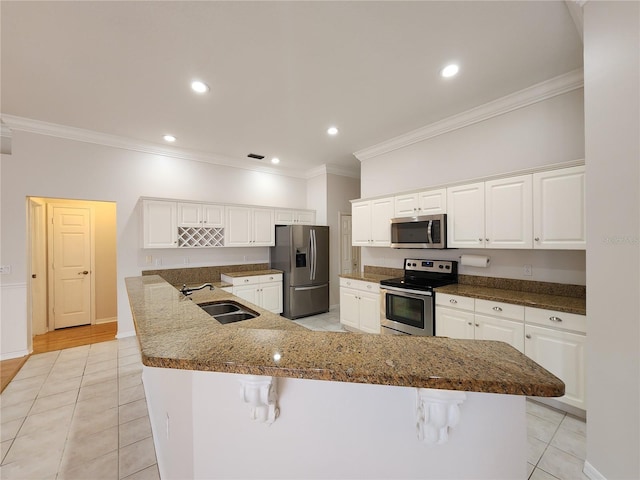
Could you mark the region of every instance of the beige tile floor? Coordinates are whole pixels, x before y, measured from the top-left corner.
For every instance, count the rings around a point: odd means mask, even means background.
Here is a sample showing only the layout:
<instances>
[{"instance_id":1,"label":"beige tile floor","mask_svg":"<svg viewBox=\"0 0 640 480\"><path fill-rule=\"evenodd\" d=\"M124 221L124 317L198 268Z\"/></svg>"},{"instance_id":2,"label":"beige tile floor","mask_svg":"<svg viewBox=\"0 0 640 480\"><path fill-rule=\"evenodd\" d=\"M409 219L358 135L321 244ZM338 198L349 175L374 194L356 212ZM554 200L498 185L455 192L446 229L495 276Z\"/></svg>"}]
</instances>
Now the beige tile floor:
<instances>
[{"instance_id":1,"label":"beige tile floor","mask_svg":"<svg viewBox=\"0 0 640 480\"><path fill-rule=\"evenodd\" d=\"M1 451L0 478L5 480L18 479L123 479L132 480L159 479L157 464L141 377L142 367L136 338L132 337L118 340L31 356L0 397L0 419ZM530 480L570 480L587 478L582 472L586 448L586 426L584 421L533 401L527 401L528 438L528 475ZM338 310L295 321L312 330L342 331Z\"/></svg>"}]
</instances>

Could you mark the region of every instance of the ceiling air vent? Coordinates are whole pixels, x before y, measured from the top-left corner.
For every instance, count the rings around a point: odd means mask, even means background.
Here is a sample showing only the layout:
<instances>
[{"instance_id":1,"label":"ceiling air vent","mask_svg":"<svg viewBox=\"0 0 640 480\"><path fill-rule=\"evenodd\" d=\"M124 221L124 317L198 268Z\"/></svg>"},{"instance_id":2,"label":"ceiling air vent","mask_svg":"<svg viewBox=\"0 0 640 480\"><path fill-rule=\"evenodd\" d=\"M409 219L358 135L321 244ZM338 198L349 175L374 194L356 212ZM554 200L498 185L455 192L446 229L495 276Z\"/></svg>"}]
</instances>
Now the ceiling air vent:
<instances>
[{"instance_id":1,"label":"ceiling air vent","mask_svg":"<svg viewBox=\"0 0 640 480\"><path fill-rule=\"evenodd\" d=\"M263 155L253 154L255 153L251 153L247 155L247 157L256 159L261 160L265 158Z\"/></svg>"}]
</instances>

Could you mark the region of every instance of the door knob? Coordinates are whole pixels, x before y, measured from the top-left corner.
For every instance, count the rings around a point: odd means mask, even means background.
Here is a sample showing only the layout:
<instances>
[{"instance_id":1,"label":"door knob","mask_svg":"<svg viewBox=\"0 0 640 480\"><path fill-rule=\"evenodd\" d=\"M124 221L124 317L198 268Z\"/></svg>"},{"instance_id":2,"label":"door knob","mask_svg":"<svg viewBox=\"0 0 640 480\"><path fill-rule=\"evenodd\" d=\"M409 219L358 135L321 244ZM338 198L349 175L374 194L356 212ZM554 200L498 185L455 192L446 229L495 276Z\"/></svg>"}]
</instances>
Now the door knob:
<instances>
[{"instance_id":1,"label":"door knob","mask_svg":"<svg viewBox=\"0 0 640 480\"><path fill-rule=\"evenodd\" d=\"M80 275L86 275L90 272L86 270L81 272L77 273Z\"/></svg>"}]
</instances>

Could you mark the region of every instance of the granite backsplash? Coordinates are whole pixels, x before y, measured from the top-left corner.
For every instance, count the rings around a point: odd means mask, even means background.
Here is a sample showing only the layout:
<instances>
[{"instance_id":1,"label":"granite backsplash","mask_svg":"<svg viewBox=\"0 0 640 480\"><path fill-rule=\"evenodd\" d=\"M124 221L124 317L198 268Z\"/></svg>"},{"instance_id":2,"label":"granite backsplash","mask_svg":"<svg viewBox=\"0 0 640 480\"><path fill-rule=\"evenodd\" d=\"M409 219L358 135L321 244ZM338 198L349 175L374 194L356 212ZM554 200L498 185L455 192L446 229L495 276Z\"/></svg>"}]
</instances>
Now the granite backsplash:
<instances>
[{"instance_id":1,"label":"granite backsplash","mask_svg":"<svg viewBox=\"0 0 640 480\"><path fill-rule=\"evenodd\" d=\"M268 263L260 263L258 264L247 264L182 268L148 270L142 271L140 275L158 275L172 285L177 286L184 284L196 284L210 282L221 282L221 274L231 272L240 272L262 270L267 270L270 268Z\"/></svg>"}]
</instances>

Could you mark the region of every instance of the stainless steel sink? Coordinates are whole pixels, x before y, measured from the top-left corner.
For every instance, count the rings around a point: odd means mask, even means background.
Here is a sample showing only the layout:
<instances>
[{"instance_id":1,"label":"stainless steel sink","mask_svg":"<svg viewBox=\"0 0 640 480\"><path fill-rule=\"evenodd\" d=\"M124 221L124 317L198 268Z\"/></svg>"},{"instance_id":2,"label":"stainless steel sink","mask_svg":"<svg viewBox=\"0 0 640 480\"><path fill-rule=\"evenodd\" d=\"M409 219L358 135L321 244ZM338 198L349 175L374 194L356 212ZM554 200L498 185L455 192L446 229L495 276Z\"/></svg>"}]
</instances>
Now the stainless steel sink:
<instances>
[{"instance_id":1,"label":"stainless steel sink","mask_svg":"<svg viewBox=\"0 0 640 480\"><path fill-rule=\"evenodd\" d=\"M240 307L237 305L232 303L228 303L218 303L199 305L200 307L208 313L213 316L220 314L224 314L232 312L236 312L240 310Z\"/></svg>"},{"instance_id":2,"label":"stainless steel sink","mask_svg":"<svg viewBox=\"0 0 640 480\"><path fill-rule=\"evenodd\" d=\"M228 301L224 301L220 302L216 302L197 305L219 322L225 324L241 321L257 317L258 314L236 303Z\"/></svg>"}]
</instances>

